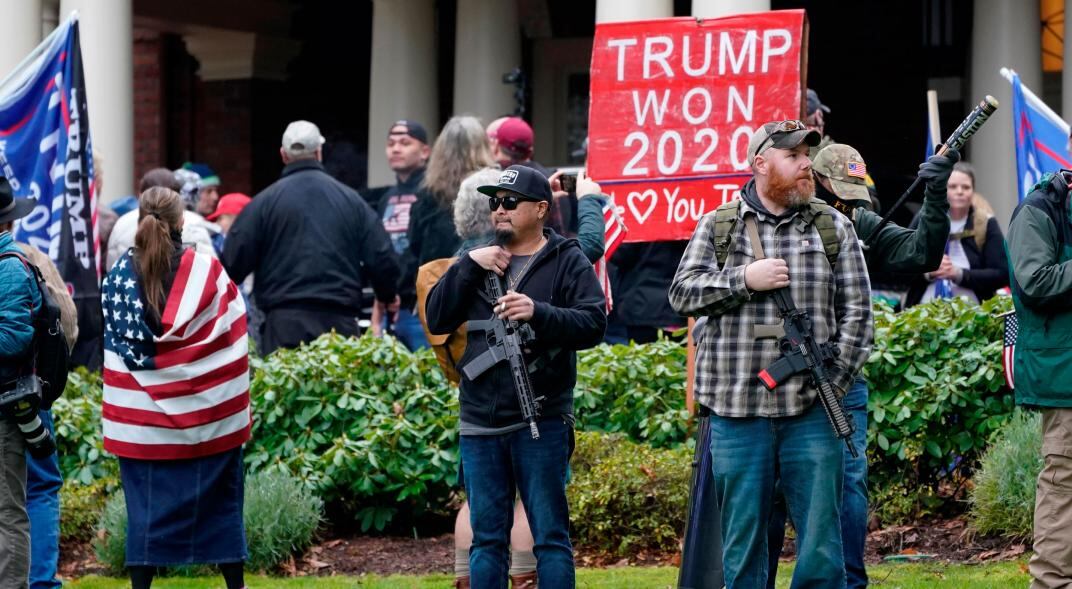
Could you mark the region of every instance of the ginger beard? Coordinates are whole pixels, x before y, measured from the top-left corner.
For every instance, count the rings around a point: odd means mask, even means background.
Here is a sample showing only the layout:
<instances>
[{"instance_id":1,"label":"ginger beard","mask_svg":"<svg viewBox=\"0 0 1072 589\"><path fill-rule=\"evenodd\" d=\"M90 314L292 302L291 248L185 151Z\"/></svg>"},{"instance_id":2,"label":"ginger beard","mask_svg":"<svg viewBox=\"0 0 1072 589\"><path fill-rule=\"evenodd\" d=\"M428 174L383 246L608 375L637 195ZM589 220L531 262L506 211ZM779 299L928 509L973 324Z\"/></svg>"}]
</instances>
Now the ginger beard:
<instances>
[{"instance_id":1,"label":"ginger beard","mask_svg":"<svg viewBox=\"0 0 1072 589\"><path fill-rule=\"evenodd\" d=\"M773 166L767 184L765 197L785 208L796 208L808 202L815 194L815 183L810 169L798 172L794 177L780 174Z\"/></svg>"}]
</instances>

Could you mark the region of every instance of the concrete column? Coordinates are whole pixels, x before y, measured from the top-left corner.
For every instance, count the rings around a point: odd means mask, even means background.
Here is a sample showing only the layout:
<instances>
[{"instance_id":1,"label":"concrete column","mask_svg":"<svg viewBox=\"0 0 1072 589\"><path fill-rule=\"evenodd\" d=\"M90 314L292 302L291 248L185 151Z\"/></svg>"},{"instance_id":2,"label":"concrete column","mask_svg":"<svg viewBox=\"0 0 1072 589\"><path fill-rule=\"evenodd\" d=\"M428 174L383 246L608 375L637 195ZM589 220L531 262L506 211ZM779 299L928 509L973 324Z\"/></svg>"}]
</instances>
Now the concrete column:
<instances>
[{"instance_id":1,"label":"concrete column","mask_svg":"<svg viewBox=\"0 0 1072 589\"><path fill-rule=\"evenodd\" d=\"M0 79L5 77L39 44L43 37L41 36L42 6L40 0L0 0L0 14L4 14L5 32L0 38Z\"/></svg>"},{"instance_id":2,"label":"concrete column","mask_svg":"<svg viewBox=\"0 0 1072 589\"><path fill-rule=\"evenodd\" d=\"M967 158L976 169L976 189L989 200L1002 227L1007 227L1010 216L1018 201L1015 167L1015 150L1012 129L1011 85L998 72L1003 65L1017 71L1023 83L1039 94L1042 86L1040 8L1038 2L1009 2L1005 0L975 0L972 39L970 86L971 90L965 109L973 108L985 95L992 94L1002 105L992 118L968 143ZM950 132L958 121L948 121L943 134Z\"/></svg>"},{"instance_id":3,"label":"concrete column","mask_svg":"<svg viewBox=\"0 0 1072 589\"><path fill-rule=\"evenodd\" d=\"M381 186L395 183L395 177L387 164L385 149L387 131L394 120L411 119L421 123L434 135L439 123L435 19L435 0L374 0L373 11L368 148L368 186Z\"/></svg>"},{"instance_id":4,"label":"concrete column","mask_svg":"<svg viewBox=\"0 0 1072 589\"><path fill-rule=\"evenodd\" d=\"M630 21L673 17L673 0L596 0L596 23L600 23Z\"/></svg>"},{"instance_id":5,"label":"concrete column","mask_svg":"<svg viewBox=\"0 0 1072 589\"><path fill-rule=\"evenodd\" d=\"M743 14L771 11L770 0L692 0L692 16L699 18L713 18Z\"/></svg>"},{"instance_id":6,"label":"concrete column","mask_svg":"<svg viewBox=\"0 0 1072 589\"><path fill-rule=\"evenodd\" d=\"M93 145L101 154L107 166L102 201L106 203L120 196L134 194L133 145L133 59L132 0L62 0L60 6L61 22L74 10L79 10L82 53Z\"/></svg>"},{"instance_id":7,"label":"concrete column","mask_svg":"<svg viewBox=\"0 0 1072 589\"><path fill-rule=\"evenodd\" d=\"M457 0L457 10L453 114L470 114L480 117L485 124L496 118L515 112L514 86L502 83L502 75L521 65L521 35L516 2L511 0Z\"/></svg>"}]
</instances>

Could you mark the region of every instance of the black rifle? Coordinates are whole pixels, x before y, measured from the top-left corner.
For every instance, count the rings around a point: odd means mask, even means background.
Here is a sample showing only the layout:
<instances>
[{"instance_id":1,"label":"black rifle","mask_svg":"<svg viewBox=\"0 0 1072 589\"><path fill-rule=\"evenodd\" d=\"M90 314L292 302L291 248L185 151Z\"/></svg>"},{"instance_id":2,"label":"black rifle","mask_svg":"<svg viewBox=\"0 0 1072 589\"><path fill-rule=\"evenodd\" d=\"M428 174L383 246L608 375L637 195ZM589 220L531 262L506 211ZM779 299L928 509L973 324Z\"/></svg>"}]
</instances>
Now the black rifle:
<instances>
[{"instance_id":1,"label":"black rifle","mask_svg":"<svg viewBox=\"0 0 1072 589\"><path fill-rule=\"evenodd\" d=\"M539 402L542 398L535 398L529 377L529 373L523 355L523 346L536 339L530 325L513 320L499 318L494 312L495 303L504 295L499 276L493 272L488 272L484 282L493 308L492 317L486 320L470 320L467 325L468 331L485 331L488 343L488 350L467 363L462 370L470 382L503 360L509 361L514 387L519 403L523 419L527 422L533 439L540 439L537 423L540 409Z\"/></svg>"},{"instance_id":2,"label":"black rifle","mask_svg":"<svg viewBox=\"0 0 1072 589\"><path fill-rule=\"evenodd\" d=\"M837 437L844 440L853 457L859 457L851 438L856 429L850 415L846 415L831 383L828 370L840 352L832 342L816 343L813 336L811 319L807 312L796 307L787 286L771 292L783 319L784 334L779 341L779 347L783 356L758 375L767 390L772 390L791 376L805 372L810 374L813 385L817 388L819 397Z\"/></svg>"},{"instance_id":3,"label":"black rifle","mask_svg":"<svg viewBox=\"0 0 1072 589\"><path fill-rule=\"evenodd\" d=\"M792 298L790 288L786 286L770 292L778 308L783 321L781 328L769 334L779 336L779 348L783 356L758 374L759 379L767 389L772 391L779 385L792 376L803 373L809 374L837 437L844 440L853 457L859 457L850 437L856 431L851 416L845 414L831 382L827 368L833 364L840 351L832 342L816 343L813 335L811 319L807 312L797 308ZM756 261L765 257L754 217L747 217L745 223Z\"/></svg>"},{"instance_id":4,"label":"black rifle","mask_svg":"<svg viewBox=\"0 0 1072 589\"><path fill-rule=\"evenodd\" d=\"M998 101L988 94L971 112L957 128L937 150L936 155L943 155L950 149L961 149L968 139L977 132L996 110L999 105ZM890 221L893 215L907 200L923 179L918 175L908 188L882 218L879 224L863 244L863 249L868 250L875 241L882 230Z\"/></svg>"}]
</instances>

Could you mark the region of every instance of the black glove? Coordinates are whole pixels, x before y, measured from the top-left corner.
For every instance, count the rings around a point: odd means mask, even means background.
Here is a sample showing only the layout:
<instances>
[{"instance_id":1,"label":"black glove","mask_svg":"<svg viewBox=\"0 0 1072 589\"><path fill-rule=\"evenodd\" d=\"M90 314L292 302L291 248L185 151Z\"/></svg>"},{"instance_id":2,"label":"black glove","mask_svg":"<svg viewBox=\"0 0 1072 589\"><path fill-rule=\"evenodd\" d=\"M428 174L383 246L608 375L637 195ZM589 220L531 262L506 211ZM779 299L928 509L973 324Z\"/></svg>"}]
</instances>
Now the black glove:
<instances>
[{"instance_id":1,"label":"black glove","mask_svg":"<svg viewBox=\"0 0 1072 589\"><path fill-rule=\"evenodd\" d=\"M945 199L947 190L946 185L954 165L960 158L959 152L954 149L949 149L942 155L935 155L919 166L919 177L925 181L925 197Z\"/></svg>"}]
</instances>

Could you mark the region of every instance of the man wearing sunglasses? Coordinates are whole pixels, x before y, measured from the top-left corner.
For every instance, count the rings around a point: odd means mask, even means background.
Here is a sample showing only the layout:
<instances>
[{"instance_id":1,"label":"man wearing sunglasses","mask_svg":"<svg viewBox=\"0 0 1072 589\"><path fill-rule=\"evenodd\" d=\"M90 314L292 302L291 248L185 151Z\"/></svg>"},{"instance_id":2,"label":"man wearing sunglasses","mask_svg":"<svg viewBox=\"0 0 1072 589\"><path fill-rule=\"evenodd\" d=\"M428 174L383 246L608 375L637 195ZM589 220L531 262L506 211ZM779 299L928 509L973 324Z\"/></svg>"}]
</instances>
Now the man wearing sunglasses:
<instances>
[{"instance_id":1,"label":"man wearing sunglasses","mask_svg":"<svg viewBox=\"0 0 1072 589\"><path fill-rule=\"evenodd\" d=\"M771 392L764 388L757 375L781 357L777 338L767 336L782 326L779 309L769 292L788 286L797 308L809 313L816 343L832 342L840 353L828 373L842 397L869 355L873 334L869 284L863 253L850 220L826 205L811 200L816 192L807 148L819 144L820 135L800 121L769 122L758 129L748 145L748 160L754 175L741 190L741 200L722 206L735 211L725 240L715 239L726 214L712 213L702 218L681 260L668 295L673 308L682 315L708 318L697 341L696 399L711 412L710 431L713 479L723 538L724 575L727 588L765 586L768 575L766 533L775 496L775 483L779 478L797 531L798 558L792 586L845 587L845 574L839 518L844 467L842 441L836 438L808 375L794 375Z\"/></svg>"},{"instance_id":2,"label":"man wearing sunglasses","mask_svg":"<svg viewBox=\"0 0 1072 589\"><path fill-rule=\"evenodd\" d=\"M510 532L515 493L521 496L533 535L539 586L570 589L575 586L573 554L568 532L568 512L565 490L567 466L573 446L573 389L576 379L576 350L593 347L601 341L606 324L604 295L592 266L575 239L564 238L545 226L553 197L548 179L529 167L514 164L502 172L496 184L477 188L488 196L495 240L460 256L429 293L425 311L431 334L449 334L468 320L486 320L492 315L528 324L535 338L526 345L524 357L539 410L539 438L534 440L521 413L509 364L502 361L471 380L462 372L460 408L461 458L473 532L470 560L471 587L506 587L509 565ZM489 349L486 332L470 329L460 368ZM491 301L484 287L489 272L499 278L505 296Z\"/></svg>"}]
</instances>

